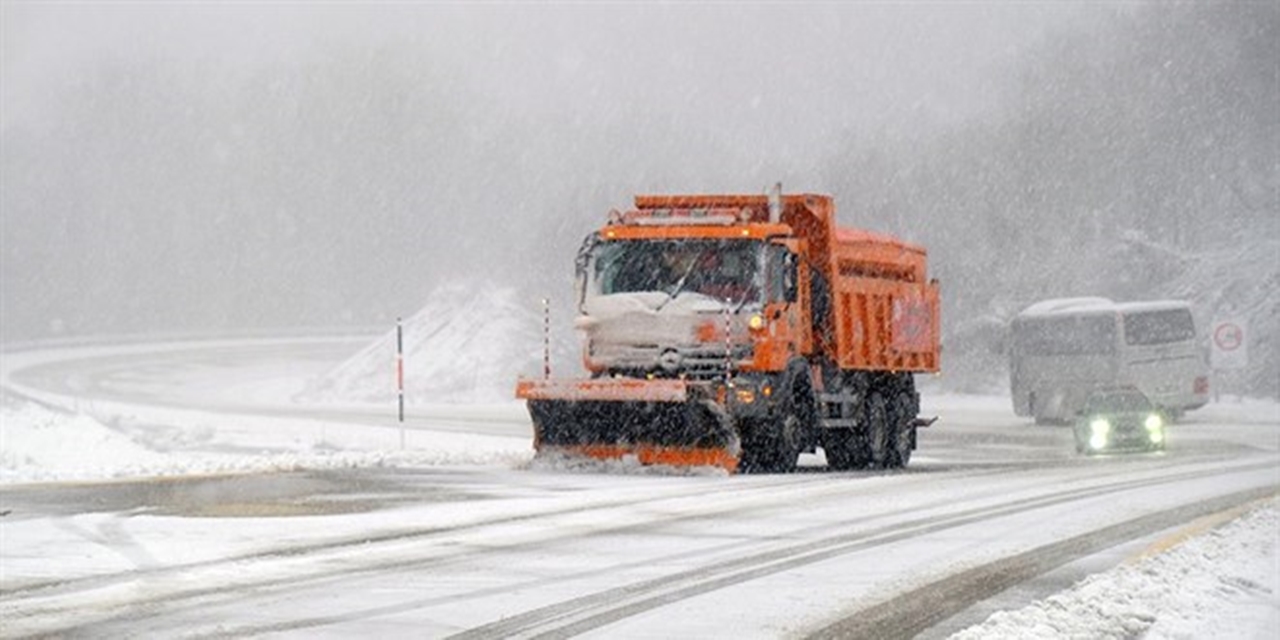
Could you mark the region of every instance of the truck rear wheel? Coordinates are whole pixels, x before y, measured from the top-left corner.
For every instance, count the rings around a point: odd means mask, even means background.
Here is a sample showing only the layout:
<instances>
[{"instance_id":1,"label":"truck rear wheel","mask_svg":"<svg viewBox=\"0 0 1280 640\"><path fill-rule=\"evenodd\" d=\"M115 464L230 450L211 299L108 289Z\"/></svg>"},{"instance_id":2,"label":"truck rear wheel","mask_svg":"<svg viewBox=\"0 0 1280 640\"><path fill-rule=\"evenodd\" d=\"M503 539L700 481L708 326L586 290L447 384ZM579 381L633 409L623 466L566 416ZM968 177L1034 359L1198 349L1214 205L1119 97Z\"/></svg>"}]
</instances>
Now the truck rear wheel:
<instances>
[{"instance_id":1,"label":"truck rear wheel","mask_svg":"<svg viewBox=\"0 0 1280 640\"><path fill-rule=\"evenodd\" d=\"M914 445L915 427L909 425L915 419L917 411L912 393L905 391L900 391L895 397L889 413L890 417L890 434L892 447L889 463L891 467L905 467L909 464Z\"/></svg>"},{"instance_id":2,"label":"truck rear wheel","mask_svg":"<svg viewBox=\"0 0 1280 640\"><path fill-rule=\"evenodd\" d=\"M891 464L894 425L891 424L887 404L883 395L878 390L869 394L865 403L865 415L864 426L868 437L869 461L872 466L879 468L889 468Z\"/></svg>"}]
</instances>

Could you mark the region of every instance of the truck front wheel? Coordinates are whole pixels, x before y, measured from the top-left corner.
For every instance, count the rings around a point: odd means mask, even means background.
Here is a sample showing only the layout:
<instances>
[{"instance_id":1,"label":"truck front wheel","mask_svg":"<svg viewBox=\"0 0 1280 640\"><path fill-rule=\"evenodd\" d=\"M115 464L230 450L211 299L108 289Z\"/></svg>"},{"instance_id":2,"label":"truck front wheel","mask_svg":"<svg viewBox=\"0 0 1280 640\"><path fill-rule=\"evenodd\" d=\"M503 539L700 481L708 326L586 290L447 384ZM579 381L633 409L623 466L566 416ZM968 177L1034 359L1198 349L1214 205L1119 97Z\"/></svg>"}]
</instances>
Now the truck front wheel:
<instances>
[{"instance_id":1,"label":"truck front wheel","mask_svg":"<svg viewBox=\"0 0 1280 640\"><path fill-rule=\"evenodd\" d=\"M865 431L859 427L823 428L820 443L823 449L829 468L837 470L848 470L859 469L867 465L869 455ZM861 405L851 401L843 401L833 406L838 407L835 417L848 421L862 422ZM847 397L852 397L856 395L855 387L846 383L840 389L840 393Z\"/></svg>"},{"instance_id":2,"label":"truck front wheel","mask_svg":"<svg viewBox=\"0 0 1280 640\"><path fill-rule=\"evenodd\" d=\"M865 466L867 458L864 443L856 430L848 428L831 428L823 431L821 444L829 467L836 470L849 470L858 469Z\"/></svg>"},{"instance_id":3,"label":"truck front wheel","mask_svg":"<svg viewBox=\"0 0 1280 640\"><path fill-rule=\"evenodd\" d=\"M771 473L795 471L800 452L812 443L812 430L816 423L816 401L807 371L800 367L793 367L789 379L788 392L781 400L772 418L749 423L744 430L742 459L740 465L745 470Z\"/></svg>"},{"instance_id":4,"label":"truck front wheel","mask_svg":"<svg viewBox=\"0 0 1280 640\"><path fill-rule=\"evenodd\" d=\"M776 473L793 471L796 467L800 451L799 420L796 415L788 413L774 420L753 420L743 424L742 447L742 454L739 467L742 471L748 473Z\"/></svg>"}]
</instances>

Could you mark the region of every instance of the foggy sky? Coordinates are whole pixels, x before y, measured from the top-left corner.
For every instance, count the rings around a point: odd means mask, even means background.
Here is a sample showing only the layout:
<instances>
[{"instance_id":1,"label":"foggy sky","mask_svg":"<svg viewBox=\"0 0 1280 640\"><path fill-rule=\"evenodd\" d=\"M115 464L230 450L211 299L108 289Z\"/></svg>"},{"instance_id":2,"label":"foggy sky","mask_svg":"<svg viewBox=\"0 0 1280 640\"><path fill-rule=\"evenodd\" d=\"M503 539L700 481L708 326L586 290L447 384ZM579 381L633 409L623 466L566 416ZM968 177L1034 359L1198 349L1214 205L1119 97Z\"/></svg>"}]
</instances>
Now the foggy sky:
<instances>
[{"instance_id":1,"label":"foggy sky","mask_svg":"<svg viewBox=\"0 0 1280 640\"><path fill-rule=\"evenodd\" d=\"M963 336L1041 295L1169 295L1260 309L1272 295L1190 278L1206 253L1236 242L1277 241L1276 12L1274 3L989 2L555 4L160 3L0 4L3 55L0 59L0 341L102 333L383 324L418 310L433 287L453 280L507 282L566 306L577 242L608 212L644 192L759 192L779 180L786 191L833 193L842 222L893 233L929 247L933 274L944 281L944 336Z\"/></svg>"},{"instance_id":2,"label":"foggy sky","mask_svg":"<svg viewBox=\"0 0 1280 640\"><path fill-rule=\"evenodd\" d=\"M756 192L781 179L789 191L831 191L819 168L851 131L913 129L964 118L988 105L1010 61L1045 32L1105 11L1051 3L749 5L409 4L4 4L1 131L6 139L5 292L38 291L41 304L5 295L5 336L43 335L52 327L74 333L251 324L379 322L392 313L409 313L432 285L459 273L528 274L528 262L562 271L546 288L555 292L571 279L570 255L578 240L612 206L626 206L634 192ZM272 293L336 284L336 288L375 291L344 303ZM206 287L229 268L234 279L218 281L219 309L209 309L184 288L191 277ZM243 246L222 236L256 230L279 238L272 248ZM270 262L259 255L304 246L307 256ZM121 232L129 226L177 228L151 236ZM43 168L17 156L25 144L38 150ZM267 310L267 298L300 306L291 313ZM263 310L216 317L226 305ZM175 209L200 222L199 228L165 212ZM52 172L72 170L63 185ZM524 237L489 233L496 226ZM261 264L267 273L237 273Z\"/></svg>"},{"instance_id":3,"label":"foggy sky","mask_svg":"<svg viewBox=\"0 0 1280 640\"><path fill-rule=\"evenodd\" d=\"M1117 10L1060 3L871 3L770 5L662 4L412 4L404 5L240 3L222 6L201 4L6 5L4 25L5 126L41 119L40 95L91 70L85 64L104 57L143 61L157 58L248 69L323 56L328 48L346 44L357 50L401 42L421 53L425 62L448 67L450 78L520 118L567 111L593 117L636 111L670 112L684 124L734 133L726 139L776 148L813 148L844 127L878 128L890 123L917 123L920 118L945 120L961 117L988 104L1005 64L1047 30L1066 28Z\"/></svg>"}]
</instances>

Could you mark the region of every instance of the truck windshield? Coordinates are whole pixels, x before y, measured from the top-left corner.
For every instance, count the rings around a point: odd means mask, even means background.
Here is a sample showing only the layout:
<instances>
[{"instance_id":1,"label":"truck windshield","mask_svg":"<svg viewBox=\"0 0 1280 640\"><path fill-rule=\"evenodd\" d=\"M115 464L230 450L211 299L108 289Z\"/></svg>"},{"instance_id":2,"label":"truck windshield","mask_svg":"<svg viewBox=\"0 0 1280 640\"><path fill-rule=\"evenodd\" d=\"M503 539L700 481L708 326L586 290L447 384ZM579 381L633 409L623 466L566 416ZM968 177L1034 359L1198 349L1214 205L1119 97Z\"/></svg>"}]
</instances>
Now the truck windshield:
<instances>
[{"instance_id":1,"label":"truck windshield","mask_svg":"<svg viewBox=\"0 0 1280 640\"><path fill-rule=\"evenodd\" d=\"M591 292L600 295L637 292L662 292L670 294L697 293L723 300L727 299L736 302L752 302L760 300L760 264L763 259L763 243L752 240L682 240L635 240L604 242L596 246L591 257Z\"/></svg>"}]
</instances>

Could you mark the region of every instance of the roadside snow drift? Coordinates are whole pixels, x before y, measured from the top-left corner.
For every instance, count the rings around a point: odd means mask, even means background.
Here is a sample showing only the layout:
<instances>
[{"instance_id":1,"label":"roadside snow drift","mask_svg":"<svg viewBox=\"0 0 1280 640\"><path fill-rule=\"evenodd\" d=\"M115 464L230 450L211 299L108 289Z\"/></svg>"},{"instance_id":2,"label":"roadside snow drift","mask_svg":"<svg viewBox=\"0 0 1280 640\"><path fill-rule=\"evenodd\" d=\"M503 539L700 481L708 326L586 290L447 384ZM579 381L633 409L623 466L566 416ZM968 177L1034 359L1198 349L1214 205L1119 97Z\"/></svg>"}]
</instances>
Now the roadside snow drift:
<instances>
[{"instance_id":1,"label":"roadside snow drift","mask_svg":"<svg viewBox=\"0 0 1280 640\"><path fill-rule=\"evenodd\" d=\"M1276 569L1280 512L1274 499L1246 516L1161 553L1086 578L1072 588L1017 610L994 613L987 621L953 635L952 640L1019 639L1033 637L1080 638L1253 638L1259 629L1280 629L1280 573Z\"/></svg>"},{"instance_id":2,"label":"roadside snow drift","mask_svg":"<svg viewBox=\"0 0 1280 640\"><path fill-rule=\"evenodd\" d=\"M0 486L38 482L95 481L137 478L366 467L416 467L450 465L490 465L517 466L527 464L532 454L526 441L474 434L422 432L409 433L405 449L397 448L398 435L390 430L350 429L341 424L273 418L229 417L173 412L163 417L164 424L143 422L132 416L96 417L81 413L66 413L28 402L0 404Z\"/></svg>"},{"instance_id":3,"label":"roadside snow drift","mask_svg":"<svg viewBox=\"0 0 1280 640\"><path fill-rule=\"evenodd\" d=\"M517 375L537 371L542 357L542 320L533 304L524 304L514 289L487 284L450 284L437 289L419 312L403 321L404 379L406 402L414 404L437 403L483 403L511 401ZM397 394L395 370L397 338L394 327L368 347L309 384L299 400L315 402L382 403L393 401Z\"/></svg>"}]
</instances>

